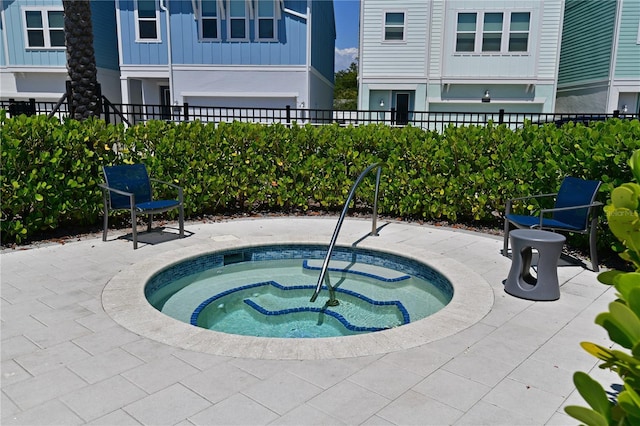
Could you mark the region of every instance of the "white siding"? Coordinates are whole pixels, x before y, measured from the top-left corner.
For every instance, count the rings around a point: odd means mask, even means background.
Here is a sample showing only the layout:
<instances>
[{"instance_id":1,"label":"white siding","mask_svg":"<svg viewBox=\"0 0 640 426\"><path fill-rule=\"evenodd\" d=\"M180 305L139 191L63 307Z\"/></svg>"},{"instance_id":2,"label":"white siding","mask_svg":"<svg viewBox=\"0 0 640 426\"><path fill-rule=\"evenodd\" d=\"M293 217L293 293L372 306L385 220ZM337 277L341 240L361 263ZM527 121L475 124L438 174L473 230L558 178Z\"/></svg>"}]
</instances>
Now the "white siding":
<instances>
[{"instance_id":1,"label":"white siding","mask_svg":"<svg viewBox=\"0 0 640 426\"><path fill-rule=\"evenodd\" d=\"M562 24L563 6L561 2L553 1L540 2L543 7L541 14L539 42L538 54L539 56L537 67L538 71L538 78L556 80L559 62L560 47Z\"/></svg>"},{"instance_id":2,"label":"white siding","mask_svg":"<svg viewBox=\"0 0 640 426\"><path fill-rule=\"evenodd\" d=\"M445 0L434 0L432 4L430 35L431 33L430 49L428 67L429 73L431 78L440 78L442 73L442 64L445 33L445 11L446 9Z\"/></svg>"},{"instance_id":3,"label":"white siding","mask_svg":"<svg viewBox=\"0 0 640 426\"><path fill-rule=\"evenodd\" d=\"M443 78L488 79L536 79L542 75L540 67L544 70L543 76L547 77L549 70L554 78L560 25L561 0L537 1L479 1L447 1L445 33L443 54L444 68ZM455 54L455 47L457 16L457 12L476 12L479 11L489 12L504 11L514 11L531 12L529 40L529 51L518 54L497 53L493 54ZM540 55L540 66L538 64L538 55ZM541 22L547 18L550 22Z\"/></svg>"},{"instance_id":4,"label":"white siding","mask_svg":"<svg viewBox=\"0 0 640 426\"><path fill-rule=\"evenodd\" d=\"M400 1L376 0L367 0L362 3L362 7L366 7L362 24L362 42L361 47L362 77L378 76L405 77L425 76L426 72L427 54L427 30L430 17L429 10L429 2L424 0ZM384 15L385 11L405 11L405 42L387 42L383 41L384 33Z\"/></svg>"}]
</instances>

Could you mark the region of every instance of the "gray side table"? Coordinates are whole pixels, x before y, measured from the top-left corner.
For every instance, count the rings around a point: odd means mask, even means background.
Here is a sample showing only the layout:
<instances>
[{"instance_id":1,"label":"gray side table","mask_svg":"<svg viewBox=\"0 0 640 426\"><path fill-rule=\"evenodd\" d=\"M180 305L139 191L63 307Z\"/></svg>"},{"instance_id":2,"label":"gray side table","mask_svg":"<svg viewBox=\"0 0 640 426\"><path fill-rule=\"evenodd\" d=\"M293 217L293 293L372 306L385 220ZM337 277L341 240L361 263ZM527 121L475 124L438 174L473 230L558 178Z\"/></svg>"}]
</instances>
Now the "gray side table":
<instances>
[{"instance_id":1,"label":"gray side table","mask_svg":"<svg viewBox=\"0 0 640 426\"><path fill-rule=\"evenodd\" d=\"M512 265L505 286L505 291L514 296L526 299L540 301L548 301L560 299L560 292L557 271L557 266L566 238L562 235L548 231L528 229L518 229L510 232L512 251ZM531 275L532 247L538 251L539 257L537 268L537 278Z\"/></svg>"}]
</instances>

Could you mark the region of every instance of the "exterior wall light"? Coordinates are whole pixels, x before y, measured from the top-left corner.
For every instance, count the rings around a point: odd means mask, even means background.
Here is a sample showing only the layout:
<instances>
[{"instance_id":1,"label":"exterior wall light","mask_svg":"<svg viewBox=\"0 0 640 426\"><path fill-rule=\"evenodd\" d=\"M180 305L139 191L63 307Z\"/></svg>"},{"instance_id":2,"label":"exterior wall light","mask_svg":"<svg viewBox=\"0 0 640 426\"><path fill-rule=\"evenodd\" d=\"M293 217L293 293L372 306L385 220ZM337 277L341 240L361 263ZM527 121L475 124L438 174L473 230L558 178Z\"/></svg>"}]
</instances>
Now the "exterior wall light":
<instances>
[{"instance_id":1,"label":"exterior wall light","mask_svg":"<svg viewBox=\"0 0 640 426\"><path fill-rule=\"evenodd\" d=\"M623 113L627 113L628 111L628 107L625 103L625 105L623 105L622 111Z\"/></svg>"},{"instance_id":2,"label":"exterior wall light","mask_svg":"<svg viewBox=\"0 0 640 426\"><path fill-rule=\"evenodd\" d=\"M379 106L382 107L384 107L385 106L384 99L381 98L379 102Z\"/></svg>"},{"instance_id":3,"label":"exterior wall light","mask_svg":"<svg viewBox=\"0 0 640 426\"><path fill-rule=\"evenodd\" d=\"M481 100L484 103L489 103L491 100L490 94L489 90L486 90Z\"/></svg>"}]
</instances>

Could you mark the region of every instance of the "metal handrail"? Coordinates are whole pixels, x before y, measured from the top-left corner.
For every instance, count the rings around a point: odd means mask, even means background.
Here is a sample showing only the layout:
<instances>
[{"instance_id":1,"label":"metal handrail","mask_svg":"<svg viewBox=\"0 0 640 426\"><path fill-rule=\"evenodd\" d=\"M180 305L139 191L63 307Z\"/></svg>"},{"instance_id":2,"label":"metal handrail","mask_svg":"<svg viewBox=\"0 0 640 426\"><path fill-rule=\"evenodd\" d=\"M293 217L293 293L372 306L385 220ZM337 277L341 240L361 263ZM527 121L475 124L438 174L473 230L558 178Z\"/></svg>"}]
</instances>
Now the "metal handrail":
<instances>
[{"instance_id":1,"label":"metal handrail","mask_svg":"<svg viewBox=\"0 0 640 426\"><path fill-rule=\"evenodd\" d=\"M321 290L323 281L326 274L331 256L340 230L348 210L348 207L355 194L356 189L366 175L372 170L377 167L376 183L374 204L373 208L372 227L371 236L377 236L377 208L379 187L382 164L380 163L374 163L362 172L353 185L344 206L333 234L320 274L315 291L309 302L315 302Z\"/></svg>"}]
</instances>

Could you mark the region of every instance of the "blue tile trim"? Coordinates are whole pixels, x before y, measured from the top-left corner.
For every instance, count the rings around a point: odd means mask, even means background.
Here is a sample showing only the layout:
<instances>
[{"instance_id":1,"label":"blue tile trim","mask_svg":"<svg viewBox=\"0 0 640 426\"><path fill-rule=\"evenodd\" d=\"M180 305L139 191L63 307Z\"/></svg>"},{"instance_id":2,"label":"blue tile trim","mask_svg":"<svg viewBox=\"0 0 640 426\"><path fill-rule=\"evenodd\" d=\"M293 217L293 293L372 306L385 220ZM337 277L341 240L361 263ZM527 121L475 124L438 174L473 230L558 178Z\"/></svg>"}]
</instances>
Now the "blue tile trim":
<instances>
[{"instance_id":1,"label":"blue tile trim","mask_svg":"<svg viewBox=\"0 0 640 426\"><path fill-rule=\"evenodd\" d=\"M204 254L195 258L189 259L163 269L154 275L147 283L145 287L145 293L147 297L163 287L179 279L211 269L225 266L225 256L234 255L250 261L285 259L324 259L327 251L327 246L302 244L284 244L282 245L269 245L222 251ZM384 267L429 281L433 285L450 298L453 296L453 287L447 278L423 263L397 255L354 247L347 248L338 246L334 248L331 259L336 260L363 263Z\"/></svg>"},{"instance_id":2,"label":"blue tile trim","mask_svg":"<svg viewBox=\"0 0 640 426\"><path fill-rule=\"evenodd\" d=\"M345 273L349 273L366 277L385 282L398 282L412 278L408 275L404 275L396 278L386 278L375 274L363 272L363 271L352 270L344 268L336 268L328 267L326 271ZM307 258L303 262L303 268L309 270L321 270L321 267L309 266Z\"/></svg>"},{"instance_id":3,"label":"blue tile trim","mask_svg":"<svg viewBox=\"0 0 640 426\"><path fill-rule=\"evenodd\" d=\"M346 328L352 331L363 332L374 332L388 329L388 327L364 327L353 325L338 313L325 308L305 307L296 308L277 311L270 311L263 308L254 302L245 298L244 302L251 307L262 314L267 316L284 315L303 312L323 313L335 318Z\"/></svg>"},{"instance_id":4,"label":"blue tile trim","mask_svg":"<svg viewBox=\"0 0 640 426\"><path fill-rule=\"evenodd\" d=\"M265 281L246 285L227 290L211 297L202 302L193 312L189 323L198 327L198 317L205 308L212 303L230 294L248 289L266 286L270 285L280 290L286 291L295 290L308 290L312 291L316 287L309 285L284 286L274 281ZM324 308L301 307L288 309L277 311L268 311L248 299L243 301L253 308L265 315L283 315L298 312L324 312L335 317L347 328L354 331L378 331L387 328L369 327L363 327L355 326L350 323L339 314ZM408 311L400 301L376 301L356 292L338 288L336 292L352 296L375 306L388 306L395 305L403 317L403 321L402 325L410 323L410 316Z\"/></svg>"}]
</instances>

